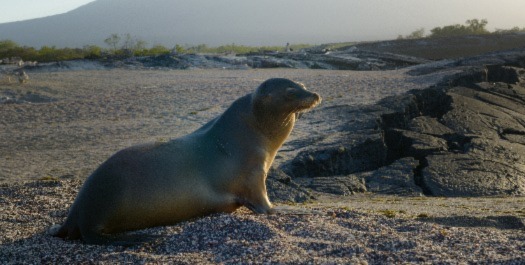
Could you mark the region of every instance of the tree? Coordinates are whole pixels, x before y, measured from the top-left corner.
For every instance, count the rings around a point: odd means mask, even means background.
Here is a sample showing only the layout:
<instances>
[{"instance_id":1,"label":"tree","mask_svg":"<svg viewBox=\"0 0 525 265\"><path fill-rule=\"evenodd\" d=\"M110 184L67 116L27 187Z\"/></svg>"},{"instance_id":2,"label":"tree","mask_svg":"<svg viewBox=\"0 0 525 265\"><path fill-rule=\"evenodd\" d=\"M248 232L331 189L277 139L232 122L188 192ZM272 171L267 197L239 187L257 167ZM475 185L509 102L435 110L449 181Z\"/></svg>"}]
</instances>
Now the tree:
<instances>
[{"instance_id":1,"label":"tree","mask_svg":"<svg viewBox=\"0 0 525 265\"><path fill-rule=\"evenodd\" d=\"M124 39L122 47L122 49L132 51L135 47L135 40L131 37L132 36L128 33L124 35Z\"/></svg>"},{"instance_id":2,"label":"tree","mask_svg":"<svg viewBox=\"0 0 525 265\"><path fill-rule=\"evenodd\" d=\"M409 35L406 36L406 39L417 39L424 38L425 33L425 29L424 28L420 28L420 29L414 31Z\"/></svg>"},{"instance_id":3,"label":"tree","mask_svg":"<svg viewBox=\"0 0 525 265\"><path fill-rule=\"evenodd\" d=\"M9 40L2 40L4 41L0 41L0 54L3 54L18 47L18 45L16 42Z\"/></svg>"},{"instance_id":4,"label":"tree","mask_svg":"<svg viewBox=\"0 0 525 265\"><path fill-rule=\"evenodd\" d=\"M105 43L113 49L113 53L116 54L117 50L117 46L121 39L121 37L117 34L111 34L109 37L104 40Z\"/></svg>"},{"instance_id":5,"label":"tree","mask_svg":"<svg viewBox=\"0 0 525 265\"><path fill-rule=\"evenodd\" d=\"M23 54L25 48L24 47L20 47L16 42L9 40L3 40L5 41L0 41L0 59L5 58L16 57L20 57L24 60L28 60L26 58L22 58L22 52Z\"/></svg>"},{"instance_id":6,"label":"tree","mask_svg":"<svg viewBox=\"0 0 525 265\"><path fill-rule=\"evenodd\" d=\"M466 21L467 27L471 34L487 34L490 32L485 28L488 23L487 19L477 20L479 19L472 19Z\"/></svg>"},{"instance_id":7,"label":"tree","mask_svg":"<svg viewBox=\"0 0 525 265\"><path fill-rule=\"evenodd\" d=\"M139 56L141 56L145 54L147 50L147 42L141 39L137 39L134 46L134 55Z\"/></svg>"},{"instance_id":8,"label":"tree","mask_svg":"<svg viewBox=\"0 0 525 265\"><path fill-rule=\"evenodd\" d=\"M466 35L468 34L465 28L465 26L458 24L454 24L456 25L450 25L442 27L437 27L431 30L431 34L430 37L445 37L449 36Z\"/></svg>"},{"instance_id":9,"label":"tree","mask_svg":"<svg viewBox=\"0 0 525 265\"><path fill-rule=\"evenodd\" d=\"M489 22L485 19L480 20L476 19L466 20L466 25L455 24L442 27L437 27L431 30L431 34L430 37L445 37L450 36L469 35L486 34L490 32L485 28L488 23Z\"/></svg>"}]
</instances>

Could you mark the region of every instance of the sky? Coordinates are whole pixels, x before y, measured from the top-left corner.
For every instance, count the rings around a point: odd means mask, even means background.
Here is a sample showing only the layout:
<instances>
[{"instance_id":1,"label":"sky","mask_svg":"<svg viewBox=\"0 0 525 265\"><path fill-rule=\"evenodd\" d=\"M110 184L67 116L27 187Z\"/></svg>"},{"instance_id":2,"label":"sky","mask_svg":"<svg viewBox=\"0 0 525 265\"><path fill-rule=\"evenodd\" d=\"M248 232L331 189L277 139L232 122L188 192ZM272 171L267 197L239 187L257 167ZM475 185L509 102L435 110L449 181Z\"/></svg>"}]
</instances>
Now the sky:
<instances>
[{"instance_id":1,"label":"sky","mask_svg":"<svg viewBox=\"0 0 525 265\"><path fill-rule=\"evenodd\" d=\"M0 6L3 12L0 12L0 23L12 22L54 15L64 13L72 10L95 0L0 0Z\"/></svg>"},{"instance_id":2,"label":"sky","mask_svg":"<svg viewBox=\"0 0 525 265\"><path fill-rule=\"evenodd\" d=\"M525 0L519 0L442 0L436 1L414 0L353 1L341 0L339 5L351 7L354 6L355 9L367 9L390 10L391 14L395 14L405 17L408 24L430 24L426 22L432 22L435 26L439 26L440 22L449 20L451 18L464 17L464 19L473 18L471 14L477 13L476 18L487 18L491 24L510 27L515 26L525 26ZM0 0L0 4L2 11L0 15L0 23L18 21L65 13L95 0ZM381 17L364 17L365 23L382 23ZM304 0L305 6L310 2L319 2L324 0ZM456 23L462 23L465 21L459 21ZM209 0L212 1L222 1L220 0ZM376 3L380 2L380 6Z\"/></svg>"},{"instance_id":3,"label":"sky","mask_svg":"<svg viewBox=\"0 0 525 265\"><path fill-rule=\"evenodd\" d=\"M239 12L244 19L258 19L263 21L256 21L257 25L264 26L264 20L271 19L278 21L285 30L300 25L308 25L304 38L308 42L312 42L312 37L321 32L325 41L341 41L374 40L391 39L401 35L407 35L420 28L425 28L427 35L433 27L457 24L464 24L466 20L475 18L488 20L487 30L508 29L516 26L525 27L525 0L440 0L436 1L424 0L302 0L300 5L291 0L265 1L265 11L260 11L252 17L247 14L254 11L254 7L250 8L256 0L246 0L242 5L229 7L228 12ZM64 13L91 2L95 0L0 0L0 23L24 20ZM215 15L211 6L228 4L229 0L187 0L195 1L193 5L204 11L197 17L205 24L213 21L203 21L207 18L212 20ZM242 27L244 23L239 23L230 28L237 28ZM246 26L253 27L253 24L246 23ZM331 34L333 38L326 38Z\"/></svg>"}]
</instances>

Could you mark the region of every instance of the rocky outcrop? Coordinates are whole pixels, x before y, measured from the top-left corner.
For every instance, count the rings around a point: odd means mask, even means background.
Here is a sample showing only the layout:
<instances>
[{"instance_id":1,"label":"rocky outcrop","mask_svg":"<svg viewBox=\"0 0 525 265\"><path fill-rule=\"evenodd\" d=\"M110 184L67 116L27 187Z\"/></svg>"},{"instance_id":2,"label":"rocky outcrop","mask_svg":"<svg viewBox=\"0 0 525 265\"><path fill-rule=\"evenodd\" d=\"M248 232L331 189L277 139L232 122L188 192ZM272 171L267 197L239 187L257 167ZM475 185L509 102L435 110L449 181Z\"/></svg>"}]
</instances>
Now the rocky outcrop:
<instances>
[{"instance_id":1,"label":"rocky outcrop","mask_svg":"<svg viewBox=\"0 0 525 265\"><path fill-rule=\"evenodd\" d=\"M463 86L437 87L413 94L415 102L422 115L415 115L409 112L399 113L409 122L385 126L385 140L392 157L413 157L419 160L420 165L414 176L416 181L426 194L440 196L524 195L525 191L525 164L524 160L525 150L525 122L525 85L524 80L525 70L501 65L483 68L478 71L470 71L445 82ZM428 91L440 91L441 96L423 97L417 95ZM383 116L383 119L389 120L389 116Z\"/></svg>"},{"instance_id":2,"label":"rocky outcrop","mask_svg":"<svg viewBox=\"0 0 525 265\"><path fill-rule=\"evenodd\" d=\"M362 51L355 49L349 49L342 51L328 52L320 54L314 51L306 50L300 52L272 53L255 53L237 56L229 55L205 54L190 54L164 55L149 57L145 57L131 58L120 61L110 61L105 64L108 66L134 68L144 68L199 69L221 68L228 69L276 68L315 69L348 70L384 70L395 69L419 64L428 62L428 60L407 56L367 51Z\"/></svg>"},{"instance_id":3,"label":"rocky outcrop","mask_svg":"<svg viewBox=\"0 0 525 265\"><path fill-rule=\"evenodd\" d=\"M490 65L470 68L443 81L440 85L422 90L412 91L406 95L387 98L372 106L360 107L338 106L322 109L313 114L313 119L325 122L327 128L334 128L331 132L302 142L304 146L295 146L301 150L295 158L281 165L281 169L295 182L316 191L344 195L365 191L369 192L410 195L461 196L525 195L525 69L502 65Z\"/></svg>"},{"instance_id":4,"label":"rocky outcrop","mask_svg":"<svg viewBox=\"0 0 525 265\"><path fill-rule=\"evenodd\" d=\"M283 202L288 203L299 202L306 202L316 198L315 196L302 186L292 181L290 177L279 169L272 168L268 174L268 177L266 182L269 199L273 202Z\"/></svg>"},{"instance_id":5,"label":"rocky outcrop","mask_svg":"<svg viewBox=\"0 0 525 265\"><path fill-rule=\"evenodd\" d=\"M362 51L352 47L347 50L319 53L314 50L305 50L298 52L290 52L256 53L241 55L203 54L169 54L154 56L119 58L109 58L97 60L78 60L44 63L23 66L25 70L33 72L44 72L105 69L117 68L136 69L241 69L274 68L315 69L344 70L385 70L396 69L428 62L428 60L414 57L370 51Z\"/></svg>"},{"instance_id":6,"label":"rocky outcrop","mask_svg":"<svg viewBox=\"0 0 525 265\"><path fill-rule=\"evenodd\" d=\"M452 110L442 117L442 123L451 129L463 139L452 152L442 154L438 153L433 153L426 157L428 166L422 170L422 179L425 185L431 190L433 195L448 196L471 196L512 194L521 195L525 194L525 164L524 160L525 150L525 108L523 96L525 92L524 84L494 83L482 83L469 87L457 87L450 89L448 93L452 99Z\"/></svg>"}]
</instances>

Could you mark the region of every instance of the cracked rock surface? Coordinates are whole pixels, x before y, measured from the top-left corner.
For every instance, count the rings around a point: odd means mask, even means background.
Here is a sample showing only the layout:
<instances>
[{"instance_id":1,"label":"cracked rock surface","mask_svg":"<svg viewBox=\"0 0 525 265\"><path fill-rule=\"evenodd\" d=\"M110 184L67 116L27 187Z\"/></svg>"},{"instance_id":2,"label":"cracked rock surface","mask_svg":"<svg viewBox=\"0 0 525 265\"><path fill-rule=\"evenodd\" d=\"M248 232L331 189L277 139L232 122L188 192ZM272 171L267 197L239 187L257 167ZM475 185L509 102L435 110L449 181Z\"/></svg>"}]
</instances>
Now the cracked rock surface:
<instances>
[{"instance_id":1,"label":"cracked rock surface","mask_svg":"<svg viewBox=\"0 0 525 265\"><path fill-rule=\"evenodd\" d=\"M305 142L310 144L293 159L282 165L282 169L296 181L316 191L343 195L363 191L388 194L420 194L451 197L463 196L525 195L525 84L525 69L504 65L473 66L444 80L439 85L421 90L415 90L403 95L386 98L374 105L357 108L342 105L323 109L315 113L323 122L335 124L340 132L335 138L328 134ZM355 182L364 184L365 189L356 188Z\"/></svg>"}]
</instances>

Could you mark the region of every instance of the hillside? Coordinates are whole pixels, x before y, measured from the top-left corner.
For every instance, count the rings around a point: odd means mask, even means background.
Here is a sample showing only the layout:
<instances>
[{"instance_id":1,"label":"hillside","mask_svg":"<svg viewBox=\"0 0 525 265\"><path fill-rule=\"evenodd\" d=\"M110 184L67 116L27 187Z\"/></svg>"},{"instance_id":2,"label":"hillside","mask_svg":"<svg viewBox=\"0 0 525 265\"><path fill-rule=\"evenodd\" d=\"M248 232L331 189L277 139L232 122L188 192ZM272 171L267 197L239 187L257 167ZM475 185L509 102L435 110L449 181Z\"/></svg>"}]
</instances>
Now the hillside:
<instances>
[{"instance_id":1,"label":"hillside","mask_svg":"<svg viewBox=\"0 0 525 265\"><path fill-rule=\"evenodd\" d=\"M336 27L341 19L336 19L327 24L310 19L320 12L326 12L343 16L337 6L343 4L326 5L321 1L295 11L293 19L289 19L289 10L300 4L300 0L281 2L276 0L255 2L238 0L217 1L155 0L150 1L132 0L98 0L67 13L48 17L18 22L0 24L0 39L10 39L22 45L37 47L44 45L62 47L82 47L89 44L104 45L103 40L113 33L128 34L147 41L150 45L159 44L172 47L176 44L196 44L219 45L235 43L249 45L284 45L288 42L296 42L300 40L310 43L321 43L329 39L346 40L349 36L346 27Z\"/></svg>"}]
</instances>

